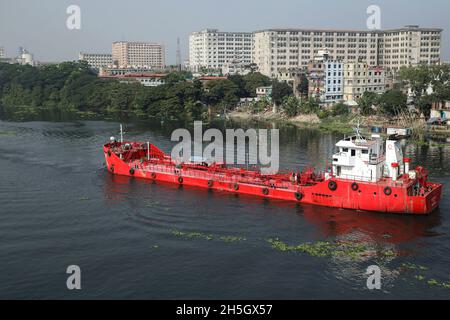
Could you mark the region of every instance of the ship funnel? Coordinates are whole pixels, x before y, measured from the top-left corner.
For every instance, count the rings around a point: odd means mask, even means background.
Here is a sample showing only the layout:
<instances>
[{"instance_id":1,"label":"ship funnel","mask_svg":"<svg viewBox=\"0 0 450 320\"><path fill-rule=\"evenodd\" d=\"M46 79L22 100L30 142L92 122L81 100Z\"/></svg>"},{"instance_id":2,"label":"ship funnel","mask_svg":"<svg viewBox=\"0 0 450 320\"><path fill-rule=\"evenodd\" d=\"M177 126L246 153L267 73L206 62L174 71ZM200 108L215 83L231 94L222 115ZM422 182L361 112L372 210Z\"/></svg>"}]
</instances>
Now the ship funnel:
<instances>
[{"instance_id":1,"label":"ship funnel","mask_svg":"<svg viewBox=\"0 0 450 320\"><path fill-rule=\"evenodd\" d=\"M398 163L393 163L391 164L392 170L392 181L397 181L398 173L398 167L399 167Z\"/></svg>"},{"instance_id":2,"label":"ship funnel","mask_svg":"<svg viewBox=\"0 0 450 320\"><path fill-rule=\"evenodd\" d=\"M410 165L411 159L409 158L404 158L404 172L405 174L409 174L410 169Z\"/></svg>"}]
</instances>

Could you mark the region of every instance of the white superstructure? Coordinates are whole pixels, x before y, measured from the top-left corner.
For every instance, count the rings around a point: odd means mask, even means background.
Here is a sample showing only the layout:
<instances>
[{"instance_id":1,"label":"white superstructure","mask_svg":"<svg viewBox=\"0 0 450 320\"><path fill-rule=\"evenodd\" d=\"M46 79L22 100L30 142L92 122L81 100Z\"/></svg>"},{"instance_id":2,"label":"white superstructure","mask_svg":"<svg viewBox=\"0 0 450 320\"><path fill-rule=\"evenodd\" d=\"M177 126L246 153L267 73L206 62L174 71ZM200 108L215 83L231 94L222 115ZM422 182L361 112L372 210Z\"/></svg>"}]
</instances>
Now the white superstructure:
<instances>
[{"instance_id":1,"label":"white superstructure","mask_svg":"<svg viewBox=\"0 0 450 320\"><path fill-rule=\"evenodd\" d=\"M405 168L405 165L402 151L398 141L394 140L383 141L380 137L374 136L370 139L366 139L358 134L344 139L335 144L338 150L333 156L333 173L336 177L346 179L358 181L375 182L379 181L382 177L388 177L395 181L402 173L408 173L409 168Z\"/></svg>"}]
</instances>

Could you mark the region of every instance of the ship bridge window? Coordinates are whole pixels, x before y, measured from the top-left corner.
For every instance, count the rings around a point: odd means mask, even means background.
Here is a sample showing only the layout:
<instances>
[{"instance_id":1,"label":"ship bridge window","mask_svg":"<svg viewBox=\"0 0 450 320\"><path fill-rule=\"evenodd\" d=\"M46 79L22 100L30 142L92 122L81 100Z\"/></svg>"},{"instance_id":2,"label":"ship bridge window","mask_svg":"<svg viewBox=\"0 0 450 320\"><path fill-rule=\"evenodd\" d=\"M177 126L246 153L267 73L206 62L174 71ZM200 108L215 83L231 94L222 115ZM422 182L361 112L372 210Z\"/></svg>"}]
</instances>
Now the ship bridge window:
<instances>
[{"instance_id":1,"label":"ship bridge window","mask_svg":"<svg viewBox=\"0 0 450 320\"><path fill-rule=\"evenodd\" d=\"M356 150L355 149L351 149L351 156L354 157L356 156Z\"/></svg>"},{"instance_id":2,"label":"ship bridge window","mask_svg":"<svg viewBox=\"0 0 450 320\"><path fill-rule=\"evenodd\" d=\"M367 154L370 152L368 150L364 150L363 148L362 153L363 154Z\"/></svg>"},{"instance_id":3,"label":"ship bridge window","mask_svg":"<svg viewBox=\"0 0 450 320\"><path fill-rule=\"evenodd\" d=\"M343 147L342 152L348 152L348 148L344 148Z\"/></svg>"}]
</instances>

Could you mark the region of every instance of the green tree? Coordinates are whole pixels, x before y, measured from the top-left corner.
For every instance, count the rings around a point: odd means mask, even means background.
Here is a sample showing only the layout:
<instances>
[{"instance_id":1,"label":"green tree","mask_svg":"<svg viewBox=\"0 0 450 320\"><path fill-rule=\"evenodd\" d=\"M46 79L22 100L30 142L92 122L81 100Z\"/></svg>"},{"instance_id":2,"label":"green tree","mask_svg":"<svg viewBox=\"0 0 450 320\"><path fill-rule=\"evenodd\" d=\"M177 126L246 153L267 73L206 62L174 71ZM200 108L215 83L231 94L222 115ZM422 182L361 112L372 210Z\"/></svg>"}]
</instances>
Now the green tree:
<instances>
[{"instance_id":1,"label":"green tree","mask_svg":"<svg viewBox=\"0 0 450 320\"><path fill-rule=\"evenodd\" d=\"M284 97L282 105L282 107L285 112L289 117L293 117L297 115L299 111L300 102L299 101L296 97L292 96L286 96L288 97Z\"/></svg>"},{"instance_id":2,"label":"green tree","mask_svg":"<svg viewBox=\"0 0 450 320\"><path fill-rule=\"evenodd\" d=\"M349 110L348 106L342 103L336 103L332 108L331 112L332 116L338 116L347 115L349 114Z\"/></svg>"},{"instance_id":3,"label":"green tree","mask_svg":"<svg viewBox=\"0 0 450 320\"><path fill-rule=\"evenodd\" d=\"M432 67L427 65L422 64L416 67L402 67L399 73L402 80L410 87L412 92L414 95L414 100L416 104L425 93L426 95L426 91L430 85L433 79Z\"/></svg>"},{"instance_id":4,"label":"green tree","mask_svg":"<svg viewBox=\"0 0 450 320\"><path fill-rule=\"evenodd\" d=\"M373 105L375 107L378 103L378 99L379 97L377 93L371 92L366 91L358 101L358 106L362 115L370 115L374 113Z\"/></svg>"},{"instance_id":5,"label":"green tree","mask_svg":"<svg viewBox=\"0 0 450 320\"><path fill-rule=\"evenodd\" d=\"M256 97L256 88L266 86L270 86L272 82L270 78L260 73L256 72L252 73L250 73L244 76L243 79L245 83L246 98L247 97Z\"/></svg>"},{"instance_id":6,"label":"green tree","mask_svg":"<svg viewBox=\"0 0 450 320\"><path fill-rule=\"evenodd\" d=\"M272 85L272 101L276 104L274 105L278 105L282 104L284 98L293 94L292 88L286 83L284 82L280 82L276 80L273 80Z\"/></svg>"},{"instance_id":7,"label":"green tree","mask_svg":"<svg viewBox=\"0 0 450 320\"><path fill-rule=\"evenodd\" d=\"M398 114L403 111L407 109L407 96L402 92L398 90L389 90L380 96L379 101L379 106L382 112L385 114L393 116Z\"/></svg>"},{"instance_id":8,"label":"green tree","mask_svg":"<svg viewBox=\"0 0 450 320\"><path fill-rule=\"evenodd\" d=\"M297 87L298 92L304 97L307 97L309 92L309 82L307 77L306 74L301 74L300 79L300 81Z\"/></svg>"}]
</instances>

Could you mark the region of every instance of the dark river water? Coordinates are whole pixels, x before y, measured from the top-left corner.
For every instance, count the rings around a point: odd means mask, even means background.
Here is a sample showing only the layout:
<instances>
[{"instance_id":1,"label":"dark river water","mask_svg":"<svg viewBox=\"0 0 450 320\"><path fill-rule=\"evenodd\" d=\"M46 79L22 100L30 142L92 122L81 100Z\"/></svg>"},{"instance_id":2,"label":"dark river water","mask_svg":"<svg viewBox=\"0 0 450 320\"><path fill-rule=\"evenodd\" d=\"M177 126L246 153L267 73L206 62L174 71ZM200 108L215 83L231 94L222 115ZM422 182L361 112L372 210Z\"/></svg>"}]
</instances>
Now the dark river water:
<instances>
[{"instance_id":1,"label":"dark river water","mask_svg":"<svg viewBox=\"0 0 450 320\"><path fill-rule=\"evenodd\" d=\"M337 299L450 298L450 260L450 202L449 198L450 172L450 146L432 144L416 146L405 144L406 153L429 168L432 180L446 184L440 209L427 217L396 216L340 210L272 201L186 187L182 188L139 180L113 176L105 171L102 144L118 132L118 122L0 122L0 298L38 299L125 298L152 299ZM281 166L287 168L300 168L311 163L323 168L340 135L289 127L280 129ZM309 243L345 241L363 246L367 252L355 260L338 255L322 256L295 251L282 251L272 247L267 240L277 238L290 245ZM168 153L173 144L170 140L171 128L158 125L126 124L127 138L152 142ZM376 264L382 269L381 290L369 290L366 285L366 268ZM66 267L77 264L81 269L81 290L68 290Z\"/></svg>"}]
</instances>

